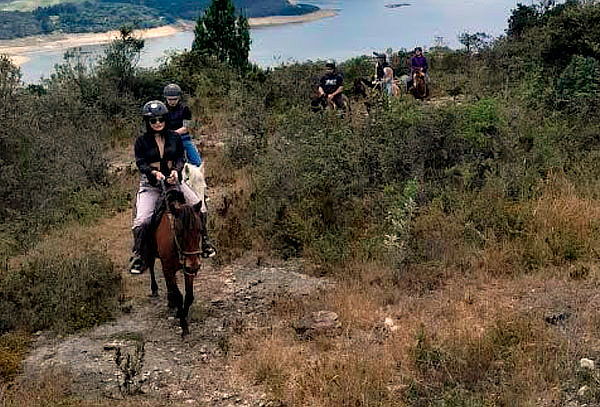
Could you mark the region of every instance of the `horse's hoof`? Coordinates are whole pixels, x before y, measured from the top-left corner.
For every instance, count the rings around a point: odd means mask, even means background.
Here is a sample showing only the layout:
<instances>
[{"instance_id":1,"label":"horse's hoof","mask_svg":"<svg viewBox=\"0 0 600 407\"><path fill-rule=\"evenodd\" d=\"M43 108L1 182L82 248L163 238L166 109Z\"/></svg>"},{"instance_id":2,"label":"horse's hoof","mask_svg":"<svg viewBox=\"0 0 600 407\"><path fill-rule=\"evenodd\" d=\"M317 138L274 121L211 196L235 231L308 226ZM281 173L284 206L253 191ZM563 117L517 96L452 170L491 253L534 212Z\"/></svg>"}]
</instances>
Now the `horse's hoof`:
<instances>
[{"instance_id":1,"label":"horse's hoof","mask_svg":"<svg viewBox=\"0 0 600 407\"><path fill-rule=\"evenodd\" d=\"M153 291L149 296L149 297L154 298L160 297L159 296L158 291Z\"/></svg>"},{"instance_id":2,"label":"horse's hoof","mask_svg":"<svg viewBox=\"0 0 600 407\"><path fill-rule=\"evenodd\" d=\"M190 331L189 333L189 328L185 327L183 327L182 330L182 335L181 333L182 338L186 338L189 335Z\"/></svg>"}]
</instances>

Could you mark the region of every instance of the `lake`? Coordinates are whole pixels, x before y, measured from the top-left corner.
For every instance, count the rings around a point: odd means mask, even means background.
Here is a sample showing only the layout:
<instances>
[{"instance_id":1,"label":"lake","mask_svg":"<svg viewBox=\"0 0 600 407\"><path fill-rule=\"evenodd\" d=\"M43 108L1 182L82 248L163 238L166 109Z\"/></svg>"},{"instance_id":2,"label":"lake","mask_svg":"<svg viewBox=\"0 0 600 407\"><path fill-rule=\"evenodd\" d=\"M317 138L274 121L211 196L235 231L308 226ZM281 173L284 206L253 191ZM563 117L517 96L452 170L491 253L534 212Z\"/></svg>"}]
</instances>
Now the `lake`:
<instances>
[{"instance_id":1,"label":"lake","mask_svg":"<svg viewBox=\"0 0 600 407\"><path fill-rule=\"evenodd\" d=\"M334 58L339 61L351 57L384 50L405 48L410 49L416 46L428 47L434 45L435 38L454 49L460 46L457 37L462 32L484 32L497 36L504 32L511 9L516 6L517 0L402 0L412 5L404 7L389 8L384 5L398 3L393 0L314 0L301 2L339 11L337 16L312 22L252 28L251 32L252 44L250 59L264 67L288 62ZM189 49L193 40L193 31L178 33L167 37L147 39L140 64L145 67L156 65L158 60L169 50ZM21 66L24 82L37 82L41 76L48 76L55 64L61 62L63 51L29 53L30 60ZM101 51L102 46L87 46L82 49L93 53Z\"/></svg>"}]
</instances>

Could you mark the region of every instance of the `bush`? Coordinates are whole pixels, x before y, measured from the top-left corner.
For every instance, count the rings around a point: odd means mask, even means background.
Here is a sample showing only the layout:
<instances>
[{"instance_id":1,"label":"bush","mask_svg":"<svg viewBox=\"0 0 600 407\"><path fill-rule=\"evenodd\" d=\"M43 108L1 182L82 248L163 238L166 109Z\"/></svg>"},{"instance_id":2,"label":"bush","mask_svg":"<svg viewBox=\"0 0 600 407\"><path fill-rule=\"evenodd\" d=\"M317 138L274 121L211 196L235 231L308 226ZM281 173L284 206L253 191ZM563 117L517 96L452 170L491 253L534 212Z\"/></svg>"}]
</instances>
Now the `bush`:
<instances>
[{"instance_id":1,"label":"bush","mask_svg":"<svg viewBox=\"0 0 600 407\"><path fill-rule=\"evenodd\" d=\"M69 258L57 258L54 253L41 254L29 259L20 269L8 270L0 276L0 314L4 316L0 323L0 333L20 328L31 332L39 330L51 329L57 332L70 332L90 327L110 319L116 309L120 291L120 275L114 271L112 261L104 254L92 252L79 257Z\"/></svg>"},{"instance_id":2,"label":"bush","mask_svg":"<svg viewBox=\"0 0 600 407\"><path fill-rule=\"evenodd\" d=\"M599 107L600 95L600 63L594 57L583 57L576 54L558 79L556 86L556 103L559 108L565 108L571 112L583 114L595 113Z\"/></svg>"}]
</instances>

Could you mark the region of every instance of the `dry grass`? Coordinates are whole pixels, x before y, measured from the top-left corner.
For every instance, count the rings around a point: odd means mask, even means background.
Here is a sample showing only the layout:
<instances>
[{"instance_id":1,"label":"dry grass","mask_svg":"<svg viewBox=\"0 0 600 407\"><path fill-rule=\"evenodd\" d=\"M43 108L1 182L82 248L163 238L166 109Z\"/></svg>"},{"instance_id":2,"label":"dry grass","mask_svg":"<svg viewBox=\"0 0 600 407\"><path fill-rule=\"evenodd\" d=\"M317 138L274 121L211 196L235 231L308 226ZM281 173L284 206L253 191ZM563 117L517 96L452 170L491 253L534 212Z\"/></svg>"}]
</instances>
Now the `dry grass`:
<instances>
[{"instance_id":1,"label":"dry grass","mask_svg":"<svg viewBox=\"0 0 600 407\"><path fill-rule=\"evenodd\" d=\"M28 350L31 340L30 336L28 334L19 332L12 332L0 336L0 383L12 380L21 370L21 362Z\"/></svg>"},{"instance_id":2,"label":"dry grass","mask_svg":"<svg viewBox=\"0 0 600 407\"><path fill-rule=\"evenodd\" d=\"M495 202L514 219L521 219L523 233L503 235L485 231L480 235L465 233L471 227L459 216L453 217L438 210L423 211L415 221L413 230L419 240L416 250L423 255L421 263L394 270L380 264L354 264L338 271L338 287L319 297L283 302L277 306L273 328L268 334L251 334L238 345L245 349L238 365L242 372L267 388L273 398L291 406L433 406L563 406L567 399L596 402L600 391L596 376L577 367L580 357L598 358L600 319L597 315L600 298L596 292L600 202L577 190L562 177L551 177L536 200L526 204ZM335 338L320 337L310 342L302 341L289 327L289 322L319 308L337 312L343 325L343 334ZM549 324L547 316L562 314L568 315L563 322ZM575 395L582 386L590 387L587 397ZM392 327L384 325L385 318L394 322Z\"/></svg>"},{"instance_id":3,"label":"dry grass","mask_svg":"<svg viewBox=\"0 0 600 407\"><path fill-rule=\"evenodd\" d=\"M551 273L576 278L596 276L596 268L593 263L600 252L600 200L593 198L593 191L580 191L563 176L550 174L547 181L540 186L539 198L528 202L514 202L494 192L493 187L481 192L480 196L464 195L464 207L447 214L435 205L429 207L415 219L413 227L413 251L420 268L428 264L461 272L474 272L493 277L516 277L533 272Z\"/></svg>"},{"instance_id":4,"label":"dry grass","mask_svg":"<svg viewBox=\"0 0 600 407\"><path fill-rule=\"evenodd\" d=\"M264 337L252 338L254 346L245 356L240 365L241 370L256 382L264 385L268 390L272 398L292 406L378 406L393 405L392 391L387 387L391 380L388 376L389 370L394 368L394 360L377 348L373 348L364 343L358 348L352 339L340 342L325 338L320 338L314 342L299 342L290 332L278 331Z\"/></svg>"},{"instance_id":5,"label":"dry grass","mask_svg":"<svg viewBox=\"0 0 600 407\"><path fill-rule=\"evenodd\" d=\"M0 387L0 406L5 407L162 407L170 404L163 401L150 400L141 398L133 397L127 400L115 400L85 399L72 395L71 390L72 382L68 371L58 371L48 370L35 379L14 383L10 386Z\"/></svg>"},{"instance_id":6,"label":"dry grass","mask_svg":"<svg viewBox=\"0 0 600 407\"><path fill-rule=\"evenodd\" d=\"M579 194L571 183L567 182L564 178L555 176L550 179L544 187L543 195L534 204L529 230L528 241L532 249L543 263L562 264L572 261L596 258L600 250L600 201L583 197Z\"/></svg>"}]
</instances>

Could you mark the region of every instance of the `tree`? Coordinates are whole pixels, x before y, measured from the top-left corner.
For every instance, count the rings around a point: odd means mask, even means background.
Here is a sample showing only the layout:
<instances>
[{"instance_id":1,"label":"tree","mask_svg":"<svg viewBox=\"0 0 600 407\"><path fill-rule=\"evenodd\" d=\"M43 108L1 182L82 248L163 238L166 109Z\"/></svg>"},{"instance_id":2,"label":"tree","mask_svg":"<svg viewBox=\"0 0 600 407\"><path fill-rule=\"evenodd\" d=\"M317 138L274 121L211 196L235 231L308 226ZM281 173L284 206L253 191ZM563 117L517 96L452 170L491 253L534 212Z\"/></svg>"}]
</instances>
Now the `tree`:
<instances>
[{"instance_id":1,"label":"tree","mask_svg":"<svg viewBox=\"0 0 600 407\"><path fill-rule=\"evenodd\" d=\"M15 65L13 63L8 55L0 54L0 100L4 103L4 107L9 105L8 101L16 91L21 83L21 73L19 68Z\"/></svg>"},{"instance_id":2,"label":"tree","mask_svg":"<svg viewBox=\"0 0 600 407\"><path fill-rule=\"evenodd\" d=\"M198 18L194 33L195 33L195 38L192 45L192 52L202 55L207 55L216 57L219 61L228 63L234 67L243 70L248 66L248 56L251 43L247 18L241 15L236 18L235 14L235 10L231 0L213 0L208 9Z\"/></svg>"},{"instance_id":3,"label":"tree","mask_svg":"<svg viewBox=\"0 0 600 407\"><path fill-rule=\"evenodd\" d=\"M467 53L472 54L470 53L478 52L488 47L492 38L490 35L482 32L473 33L465 32L459 35L459 39L460 43L466 47Z\"/></svg>"},{"instance_id":4,"label":"tree","mask_svg":"<svg viewBox=\"0 0 600 407\"><path fill-rule=\"evenodd\" d=\"M518 3L517 8L512 10L512 13L508 21L508 27L506 32L509 37L518 38L522 36L527 30L535 26L539 23L539 14L535 6L528 6Z\"/></svg>"},{"instance_id":5,"label":"tree","mask_svg":"<svg viewBox=\"0 0 600 407\"><path fill-rule=\"evenodd\" d=\"M116 82L119 92L130 90L134 78L137 65L139 61L141 52L144 46L144 40L135 36L132 27L120 27L120 37L112 41L107 48L104 55L99 62L100 72L100 76L111 79Z\"/></svg>"},{"instance_id":6,"label":"tree","mask_svg":"<svg viewBox=\"0 0 600 407\"><path fill-rule=\"evenodd\" d=\"M590 113L593 109L598 107L598 103L600 100L600 63L594 57L584 57L575 55L560 76L556 84L556 100L559 108L564 107L573 111L578 111L584 113Z\"/></svg>"}]
</instances>

